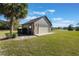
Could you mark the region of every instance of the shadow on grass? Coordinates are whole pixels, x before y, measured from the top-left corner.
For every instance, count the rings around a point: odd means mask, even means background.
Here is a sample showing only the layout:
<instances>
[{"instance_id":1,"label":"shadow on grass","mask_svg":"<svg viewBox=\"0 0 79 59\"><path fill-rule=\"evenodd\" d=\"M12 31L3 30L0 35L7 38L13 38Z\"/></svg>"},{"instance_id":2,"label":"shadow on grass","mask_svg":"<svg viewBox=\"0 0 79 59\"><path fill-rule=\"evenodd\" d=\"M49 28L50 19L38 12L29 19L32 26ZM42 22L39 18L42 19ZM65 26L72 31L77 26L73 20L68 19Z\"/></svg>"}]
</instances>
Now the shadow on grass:
<instances>
[{"instance_id":1,"label":"shadow on grass","mask_svg":"<svg viewBox=\"0 0 79 59\"><path fill-rule=\"evenodd\" d=\"M16 37L15 33L11 35L9 34L11 33L6 33L5 35L7 36L0 38L0 42L2 40L6 40L16 38Z\"/></svg>"},{"instance_id":2,"label":"shadow on grass","mask_svg":"<svg viewBox=\"0 0 79 59\"><path fill-rule=\"evenodd\" d=\"M0 38L0 41L12 39L16 38L14 37L3 37L5 38Z\"/></svg>"},{"instance_id":3,"label":"shadow on grass","mask_svg":"<svg viewBox=\"0 0 79 59\"><path fill-rule=\"evenodd\" d=\"M11 39L11 38L6 37L4 38L0 38L0 41Z\"/></svg>"}]
</instances>

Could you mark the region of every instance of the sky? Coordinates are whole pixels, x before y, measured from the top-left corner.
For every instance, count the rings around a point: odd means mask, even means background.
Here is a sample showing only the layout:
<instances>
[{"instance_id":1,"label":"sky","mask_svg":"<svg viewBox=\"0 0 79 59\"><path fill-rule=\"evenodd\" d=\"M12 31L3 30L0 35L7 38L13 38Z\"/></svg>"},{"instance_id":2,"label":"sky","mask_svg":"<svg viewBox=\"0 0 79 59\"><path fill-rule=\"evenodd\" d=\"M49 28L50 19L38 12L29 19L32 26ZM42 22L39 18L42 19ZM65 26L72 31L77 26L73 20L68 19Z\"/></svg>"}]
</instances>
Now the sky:
<instances>
[{"instance_id":1,"label":"sky","mask_svg":"<svg viewBox=\"0 0 79 59\"><path fill-rule=\"evenodd\" d=\"M66 3L29 3L28 6L28 14L26 18L21 20L20 23L22 24L30 20L38 17L45 16L46 15L51 22L53 27L66 27L70 24L73 24L73 26L76 26L77 23L79 23L79 4L75 3L70 3L72 4ZM1 19L5 20L6 19L2 16L0 16Z\"/></svg>"}]
</instances>

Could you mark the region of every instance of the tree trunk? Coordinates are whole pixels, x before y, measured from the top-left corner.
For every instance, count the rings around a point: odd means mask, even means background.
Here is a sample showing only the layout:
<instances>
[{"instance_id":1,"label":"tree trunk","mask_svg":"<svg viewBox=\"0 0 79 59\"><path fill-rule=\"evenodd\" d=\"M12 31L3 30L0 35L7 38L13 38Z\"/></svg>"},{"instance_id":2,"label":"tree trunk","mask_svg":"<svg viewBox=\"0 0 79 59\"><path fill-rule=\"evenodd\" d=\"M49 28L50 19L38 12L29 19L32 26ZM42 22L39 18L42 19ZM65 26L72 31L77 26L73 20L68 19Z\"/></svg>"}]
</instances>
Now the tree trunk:
<instances>
[{"instance_id":1,"label":"tree trunk","mask_svg":"<svg viewBox=\"0 0 79 59\"><path fill-rule=\"evenodd\" d=\"M11 18L10 25L10 36L12 36L13 32L13 20Z\"/></svg>"},{"instance_id":2,"label":"tree trunk","mask_svg":"<svg viewBox=\"0 0 79 59\"><path fill-rule=\"evenodd\" d=\"M13 22L15 18L14 16L10 21L10 34L11 38L13 34Z\"/></svg>"}]
</instances>

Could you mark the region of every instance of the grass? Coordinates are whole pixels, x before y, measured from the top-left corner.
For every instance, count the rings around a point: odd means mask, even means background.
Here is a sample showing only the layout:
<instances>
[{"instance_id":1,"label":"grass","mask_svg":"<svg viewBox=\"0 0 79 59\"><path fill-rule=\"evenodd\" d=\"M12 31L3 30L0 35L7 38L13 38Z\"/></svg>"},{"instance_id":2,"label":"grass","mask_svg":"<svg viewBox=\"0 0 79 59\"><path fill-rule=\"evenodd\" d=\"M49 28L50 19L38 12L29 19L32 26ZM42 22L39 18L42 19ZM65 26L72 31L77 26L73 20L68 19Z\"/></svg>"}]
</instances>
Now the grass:
<instances>
[{"instance_id":1,"label":"grass","mask_svg":"<svg viewBox=\"0 0 79 59\"><path fill-rule=\"evenodd\" d=\"M6 33L10 33L10 31L8 30L0 30L0 36L4 36ZM16 31L13 32L16 33Z\"/></svg>"},{"instance_id":2,"label":"grass","mask_svg":"<svg viewBox=\"0 0 79 59\"><path fill-rule=\"evenodd\" d=\"M0 41L0 55L12 55L23 56L21 55L26 56L24 55L29 56L31 56L29 55L34 56L77 56L78 55L79 57L79 32L75 31L55 31L55 34L47 35L34 38L30 40L29 39L27 40L12 40Z\"/></svg>"},{"instance_id":3,"label":"grass","mask_svg":"<svg viewBox=\"0 0 79 59\"><path fill-rule=\"evenodd\" d=\"M9 30L5 31L7 30L0 30L0 36L5 35L5 33L9 33Z\"/></svg>"}]
</instances>

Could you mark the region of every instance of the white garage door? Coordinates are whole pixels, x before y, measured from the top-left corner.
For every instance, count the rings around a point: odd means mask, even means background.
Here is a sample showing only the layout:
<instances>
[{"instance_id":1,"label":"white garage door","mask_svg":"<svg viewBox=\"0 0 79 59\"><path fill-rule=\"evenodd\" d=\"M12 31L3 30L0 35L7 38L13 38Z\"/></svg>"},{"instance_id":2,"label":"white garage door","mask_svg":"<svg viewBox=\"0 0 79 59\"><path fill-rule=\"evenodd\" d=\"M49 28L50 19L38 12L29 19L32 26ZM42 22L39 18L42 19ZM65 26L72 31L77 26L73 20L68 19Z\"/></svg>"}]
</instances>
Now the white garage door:
<instances>
[{"instance_id":1,"label":"white garage door","mask_svg":"<svg viewBox=\"0 0 79 59\"><path fill-rule=\"evenodd\" d=\"M48 27L39 27L39 34L44 33L48 33Z\"/></svg>"}]
</instances>

